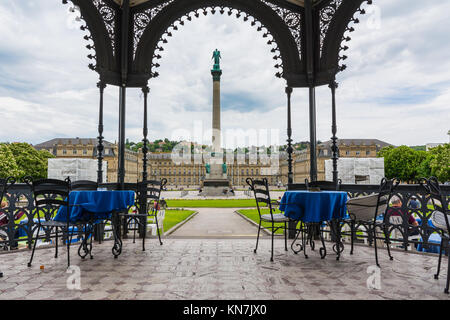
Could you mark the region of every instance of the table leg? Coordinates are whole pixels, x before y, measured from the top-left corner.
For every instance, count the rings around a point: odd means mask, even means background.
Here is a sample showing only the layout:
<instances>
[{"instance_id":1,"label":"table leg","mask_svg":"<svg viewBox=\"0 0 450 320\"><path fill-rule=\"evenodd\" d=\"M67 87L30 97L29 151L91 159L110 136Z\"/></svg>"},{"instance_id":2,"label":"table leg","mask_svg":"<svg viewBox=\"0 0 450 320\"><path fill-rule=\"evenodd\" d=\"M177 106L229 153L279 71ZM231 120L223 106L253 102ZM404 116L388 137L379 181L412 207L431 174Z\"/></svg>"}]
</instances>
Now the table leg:
<instances>
[{"instance_id":1,"label":"table leg","mask_svg":"<svg viewBox=\"0 0 450 320\"><path fill-rule=\"evenodd\" d=\"M340 220L334 220L330 222L330 229L335 238L336 243L333 246L333 250L337 255L336 260L339 260L341 252L344 250L344 246L341 240L341 229L340 224L341 226Z\"/></svg>"},{"instance_id":2,"label":"table leg","mask_svg":"<svg viewBox=\"0 0 450 320\"><path fill-rule=\"evenodd\" d=\"M322 224L321 222L319 225L319 235L321 242L322 246L323 247L319 248L319 252L321 257L321 259L323 259L325 258L327 253L326 250L325 242L323 237L323 233L320 227Z\"/></svg>"},{"instance_id":3,"label":"table leg","mask_svg":"<svg viewBox=\"0 0 450 320\"><path fill-rule=\"evenodd\" d=\"M306 253L306 239L305 232L307 232L307 228L309 228L302 222L300 222L300 226L292 243L291 244L291 248L294 253L297 254L303 250L305 258L309 258L308 257ZM300 235L301 235L301 245L300 243L296 243ZM298 247L298 249L295 249L294 246Z\"/></svg>"},{"instance_id":4,"label":"table leg","mask_svg":"<svg viewBox=\"0 0 450 320\"><path fill-rule=\"evenodd\" d=\"M93 259L92 252L92 244L93 230L90 228L88 228L89 224L85 224L84 227L84 234L83 239L79 247L78 251L78 255L83 259L89 254L91 259ZM89 236L91 236L91 240L89 244L88 245L88 240ZM92 226L92 225L93 224L89 225Z\"/></svg>"},{"instance_id":5,"label":"table leg","mask_svg":"<svg viewBox=\"0 0 450 320\"><path fill-rule=\"evenodd\" d=\"M116 258L121 254L122 248L122 244L120 228L120 218L118 212L114 212L113 214L112 212L112 219L111 217L113 231L114 239L114 244L112 250L112 252L114 256L114 258Z\"/></svg>"}]
</instances>

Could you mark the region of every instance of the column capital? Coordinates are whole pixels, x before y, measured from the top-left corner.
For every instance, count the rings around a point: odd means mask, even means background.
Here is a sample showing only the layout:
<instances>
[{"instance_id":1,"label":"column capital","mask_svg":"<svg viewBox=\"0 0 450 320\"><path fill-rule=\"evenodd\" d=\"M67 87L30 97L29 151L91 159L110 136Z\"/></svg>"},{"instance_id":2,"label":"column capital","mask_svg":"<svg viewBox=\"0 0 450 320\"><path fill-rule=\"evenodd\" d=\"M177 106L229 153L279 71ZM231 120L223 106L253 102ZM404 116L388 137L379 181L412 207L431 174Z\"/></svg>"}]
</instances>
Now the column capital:
<instances>
[{"instance_id":1,"label":"column capital","mask_svg":"<svg viewBox=\"0 0 450 320\"><path fill-rule=\"evenodd\" d=\"M218 69L219 70L214 69L210 71L212 72L211 73L213 77L213 81L220 81L220 80L222 74L222 70Z\"/></svg>"}]
</instances>

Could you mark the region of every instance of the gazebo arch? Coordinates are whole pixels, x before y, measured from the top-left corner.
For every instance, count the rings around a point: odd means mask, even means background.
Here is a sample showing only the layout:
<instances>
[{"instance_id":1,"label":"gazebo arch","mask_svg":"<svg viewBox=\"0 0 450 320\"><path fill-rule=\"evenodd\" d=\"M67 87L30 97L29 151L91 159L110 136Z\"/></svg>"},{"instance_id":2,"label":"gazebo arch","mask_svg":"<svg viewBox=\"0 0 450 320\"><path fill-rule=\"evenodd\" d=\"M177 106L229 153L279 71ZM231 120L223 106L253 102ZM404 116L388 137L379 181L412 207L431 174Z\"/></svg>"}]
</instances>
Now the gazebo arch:
<instances>
[{"instance_id":1,"label":"gazebo arch","mask_svg":"<svg viewBox=\"0 0 450 320\"><path fill-rule=\"evenodd\" d=\"M275 65L279 70L275 75L286 80L287 107L288 177L289 184L293 184L292 156L291 95L293 88L309 88L310 160L310 176L313 181L317 180L316 129L316 111L315 90L317 86L327 85L331 88L332 102L333 179L337 183L337 162L338 158L335 91L337 87L336 74L347 67L341 63L347 57L341 53L349 48L343 43L351 40L347 33L355 30L351 24L360 22L354 14L364 14L363 3L372 4L372 0L192 0L188 2L181 0L62 0L63 4L71 1L80 12L85 24L80 28L90 33L83 38L91 42L86 47L96 53L87 56L94 61L88 66L98 73L100 80L98 84L100 91L98 161L98 182L101 182L103 150L103 91L107 84L119 87L119 146L118 181L123 187L125 172L125 135L126 91L128 87L142 88L144 95L143 154L143 177L146 178L147 158L147 98L149 93L148 80L158 76L157 69L159 65L157 60L161 57L158 52L164 50L163 45L173 32L194 16L217 12L230 15L242 16L260 31L264 31L262 36L268 38L268 45L276 44L272 49L275 54L274 59L282 62Z\"/></svg>"}]
</instances>

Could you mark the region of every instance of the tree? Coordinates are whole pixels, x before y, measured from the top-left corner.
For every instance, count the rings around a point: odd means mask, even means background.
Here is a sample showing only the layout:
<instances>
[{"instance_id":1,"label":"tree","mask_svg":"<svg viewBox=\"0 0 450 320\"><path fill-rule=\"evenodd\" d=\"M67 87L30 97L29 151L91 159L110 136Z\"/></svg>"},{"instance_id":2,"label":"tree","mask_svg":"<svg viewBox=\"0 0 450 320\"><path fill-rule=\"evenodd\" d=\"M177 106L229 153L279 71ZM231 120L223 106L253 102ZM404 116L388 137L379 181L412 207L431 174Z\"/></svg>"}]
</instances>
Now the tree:
<instances>
[{"instance_id":1,"label":"tree","mask_svg":"<svg viewBox=\"0 0 450 320\"><path fill-rule=\"evenodd\" d=\"M413 181L419 179L418 169L421 163L426 157L426 152L420 151L416 151L406 146L401 146L396 148L392 146L388 146L381 149L379 153L378 152L378 157L383 157L385 164L385 175L388 179L397 178L404 182Z\"/></svg>"},{"instance_id":2,"label":"tree","mask_svg":"<svg viewBox=\"0 0 450 320\"><path fill-rule=\"evenodd\" d=\"M0 143L0 178L6 178L10 176L16 177L21 176L23 175L23 171L21 171L10 148L9 149L9 144L4 143Z\"/></svg>"},{"instance_id":3,"label":"tree","mask_svg":"<svg viewBox=\"0 0 450 320\"><path fill-rule=\"evenodd\" d=\"M428 177L433 176L437 178L442 183L450 181L450 144L446 144L430 149L427 155L427 157L420 167L425 171L423 172L421 171L424 177Z\"/></svg>"},{"instance_id":4,"label":"tree","mask_svg":"<svg viewBox=\"0 0 450 320\"><path fill-rule=\"evenodd\" d=\"M2 144L3 158L7 158L10 160L0 160L4 164L7 169L0 174L5 174L13 176L17 178L21 178L25 176L31 176L34 178L47 178L48 162L48 158L53 158L54 156L46 150L41 150L39 151L35 149L28 143L14 143L10 144Z\"/></svg>"}]
</instances>

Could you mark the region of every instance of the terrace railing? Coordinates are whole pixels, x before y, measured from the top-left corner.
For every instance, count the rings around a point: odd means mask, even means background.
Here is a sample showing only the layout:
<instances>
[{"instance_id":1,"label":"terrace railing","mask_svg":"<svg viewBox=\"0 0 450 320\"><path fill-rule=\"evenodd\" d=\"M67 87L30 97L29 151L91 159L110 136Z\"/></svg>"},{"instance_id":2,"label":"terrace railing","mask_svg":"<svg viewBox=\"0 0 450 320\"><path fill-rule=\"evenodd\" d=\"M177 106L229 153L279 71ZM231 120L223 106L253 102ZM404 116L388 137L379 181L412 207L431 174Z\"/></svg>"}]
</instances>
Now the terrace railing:
<instances>
[{"instance_id":1,"label":"terrace railing","mask_svg":"<svg viewBox=\"0 0 450 320\"><path fill-rule=\"evenodd\" d=\"M430 246L440 245L429 241L430 234L441 231L432 227L428 222L434 209L433 205L422 188L418 185L399 185L396 190L396 194L400 199L402 203L402 211L407 212L414 215L416 219L421 219L421 224L417 227L411 226L408 222L408 216L403 216L401 222L389 224L388 228L391 241L403 246L405 250L413 244L421 243L425 249ZM32 195L30 186L26 184L15 184L9 188L5 197L7 204L4 208L0 209L0 217L3 213L7 218L0 221L0 249L8 250L17 247L17 242L25 242L31 248L31 238L36 229L34 201ZM378 192L379 185L342 184L339 189L347 192L350 198L372 194ZM363 223L356 226L360 231L356 236L356 240L362 241L366 240L370 245L373 241L369 231L370 226ZM442 185L441 188L446 202L445 206L449 206L450 192L450 186ZM306 184L291 184L288 189L291 190L306 190ZM343 231L343 235L348 237L350 228L349 223L344 221L341 225ZM118 189L118 185L113 183L99 185L110 190L114 190ZM413 196L417 198L419 204L418 208L412 208L410 204ZM125 189L130 190L136 190L136 184L125 184ZM410 239L409 234L415 230L420 239ZM136 198L136 204L139 204L140 200ZM27 223L19 223L25 219ZM128 232L125 227L124 233Z\"/></svg>"}]
</instances>

